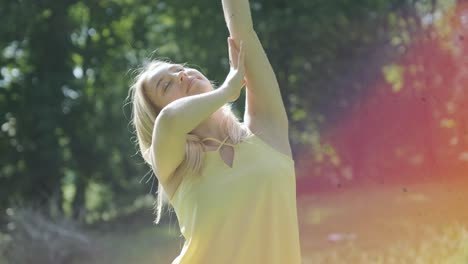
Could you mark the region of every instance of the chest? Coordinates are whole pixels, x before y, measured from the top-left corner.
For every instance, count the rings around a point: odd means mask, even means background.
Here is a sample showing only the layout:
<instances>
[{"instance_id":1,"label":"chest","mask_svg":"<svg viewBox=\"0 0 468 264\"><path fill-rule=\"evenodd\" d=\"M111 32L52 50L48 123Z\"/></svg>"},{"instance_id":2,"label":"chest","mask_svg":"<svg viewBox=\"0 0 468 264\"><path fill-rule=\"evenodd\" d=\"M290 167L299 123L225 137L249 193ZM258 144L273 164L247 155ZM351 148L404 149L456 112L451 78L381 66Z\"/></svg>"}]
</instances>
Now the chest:
<instances>
[{"instance_id":1,"label":"chest","mask_svg":"<svg viewBox=\"0 0 468 264\"><path fill-rule=\"evenodd\" d=\"M241 195L254 197L257 192L264 191L281 190L282 186L295 186L294 179L295 175L294 170L294 164L282 155L267 148L261 145L254 145L246 144L234 149L225 148L227 150L216 152L209 152L205 158L204 174L194 183L192 191L194 196L193 200L200 200L216 202L212 200L229 201Z\"/></svg>"}]
</instances>

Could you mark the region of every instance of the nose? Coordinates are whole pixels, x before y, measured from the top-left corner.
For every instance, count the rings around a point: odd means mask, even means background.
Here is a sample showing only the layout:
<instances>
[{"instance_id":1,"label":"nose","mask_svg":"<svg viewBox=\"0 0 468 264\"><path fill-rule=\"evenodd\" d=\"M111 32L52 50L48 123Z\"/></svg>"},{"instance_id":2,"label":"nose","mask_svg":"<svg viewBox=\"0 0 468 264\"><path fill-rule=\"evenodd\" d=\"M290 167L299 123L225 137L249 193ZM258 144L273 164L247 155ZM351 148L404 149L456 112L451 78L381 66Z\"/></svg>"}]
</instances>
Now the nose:
<instances>
[{"instance_id":1,"label":"nose","mask_svg":"<svg viewBox=\"0 0 468 264\"><path fill-rule=\"evenodd\" d=\"M187 73L186 75L185 71L181 71L180 73L179 71L178 78L180 82L182 82L186 79L184 78L187 78Z\"/></svg>"}]
</instances>

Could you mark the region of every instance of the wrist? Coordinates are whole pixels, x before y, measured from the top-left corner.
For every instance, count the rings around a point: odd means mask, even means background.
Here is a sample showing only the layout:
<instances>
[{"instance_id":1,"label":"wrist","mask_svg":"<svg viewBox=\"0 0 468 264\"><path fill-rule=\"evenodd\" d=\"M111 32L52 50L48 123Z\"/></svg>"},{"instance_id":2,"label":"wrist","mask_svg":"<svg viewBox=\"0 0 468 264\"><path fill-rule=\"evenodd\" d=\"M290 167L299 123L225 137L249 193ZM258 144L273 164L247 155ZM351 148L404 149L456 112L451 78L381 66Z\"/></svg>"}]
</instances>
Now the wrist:
<instances>
[{"instance_id":1,"label":"wrist","mask_svg":"<svg viewBox=\"0 0 468 264\"><path fill-rule=\"evenodd\" d=\"M239 89L235 89L234 85L233 85L228 82L226 82L222 84L218 89L222 92L226 99L226 102L233 102L233 101L237 100L240 94L240 90Z\"/></svg>"}]
</instances>

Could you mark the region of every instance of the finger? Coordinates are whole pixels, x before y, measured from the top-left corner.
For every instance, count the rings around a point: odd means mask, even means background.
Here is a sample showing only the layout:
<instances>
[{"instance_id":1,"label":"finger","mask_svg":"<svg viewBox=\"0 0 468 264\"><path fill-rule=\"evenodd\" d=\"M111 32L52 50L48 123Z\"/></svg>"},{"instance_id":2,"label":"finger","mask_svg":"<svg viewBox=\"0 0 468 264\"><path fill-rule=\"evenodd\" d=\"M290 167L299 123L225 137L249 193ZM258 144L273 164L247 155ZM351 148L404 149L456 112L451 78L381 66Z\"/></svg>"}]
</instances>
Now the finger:
<instances>
[{"instance_id":1,"label":"finger","mask_svg":"<svg viewBox=\"0 0 468 264\"><path fill-rule=\"evenodd\" d=\"M235 50L239 51L239 49L236 44L235 40L231 37L229 37L229 41L230 41L232 46Z\"/></svg>"},{"instance_id":2,"label":"finger","mask_svg":"<svg viewBox=\"0 0 468 264\"><path fill-rule=\"evenodd\" d=\"M238 56L238 69L244 71L245 61L245 52L243 42L242 40L240 43L240 50Z\"/></svg>"},{"instance_id":3,"label":"finger","mask_svg":"<svg viewBox=\"0 0 468 264\"><path fill-rule=\"evenodd\" d=\"M236 69L238 66L238 56L239 52L235 46L235 44L234 40L230 37L228 39L230 51L231 59L233 63L233 65Z\"/></svg>"},{"instance_id":4,"label":"finger","mask_svg":"<svg viewBox=\"0 0 468 264\"><path fill-rule=\"evenodd\" d=\"M229 36L227 40L228 42L228 48L229 62L231 67L234 67L233 60L232 50L231 45L230 37Z\"/></svg>"}]
</instances>

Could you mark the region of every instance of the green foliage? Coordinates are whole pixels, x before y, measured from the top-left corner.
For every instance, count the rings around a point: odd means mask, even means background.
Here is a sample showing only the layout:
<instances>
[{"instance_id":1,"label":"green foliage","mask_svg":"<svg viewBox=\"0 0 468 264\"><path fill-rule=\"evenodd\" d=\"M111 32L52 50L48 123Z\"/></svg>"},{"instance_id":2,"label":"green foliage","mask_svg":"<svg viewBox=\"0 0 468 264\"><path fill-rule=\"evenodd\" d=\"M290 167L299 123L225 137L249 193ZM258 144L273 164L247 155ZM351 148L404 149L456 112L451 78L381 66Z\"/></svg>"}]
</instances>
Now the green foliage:
<instances>
[{"instance_id":1,"label":"green foliage","mask_svg":"<svg viewBox=\"0 0 468 264\"><path fill-rule=\"evenodd\" d=\"M133 143L135 137L129 127L130 105L124 106L124 102L132 76L129 72L151 58L169 58L175 62L185 62L202 70L209 78L220 83L228 71L226 38L228 34L221 8L221 1L118 0L44 1L29 0L15 1L0 0L0 51L0 126L0 209L11 205L32 202L42 206L52 202L54 207L65 211L71 217L79 219L90 210L99 217L107 210L131 203L138 194L145 194L151 188L138 181L150 169L142 162ZM254 24L278 77L287 109L291 117L293 147L302 144L319 146L320 128L324 123L326 113L344 99L352 100L355 93L377 74L383 59L395 53L385 45L404 29L411 33L417 25L416 4L424 1L387 0L354 2L346 0L288 1L251 1ZM403 45L408 41L409 33L405 33L394 44ZM244 107L242 97L236 104L239 113ZM95 187L106 192L93 192ZM328 115L327 120L333 120L334 115Z\"/></svg>"}]
</instances>

